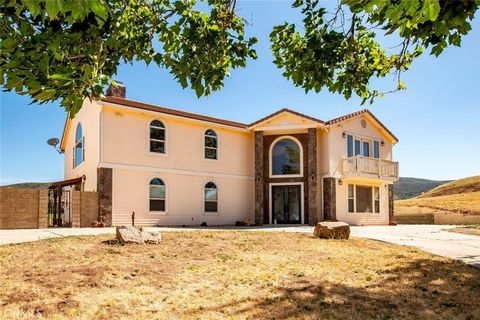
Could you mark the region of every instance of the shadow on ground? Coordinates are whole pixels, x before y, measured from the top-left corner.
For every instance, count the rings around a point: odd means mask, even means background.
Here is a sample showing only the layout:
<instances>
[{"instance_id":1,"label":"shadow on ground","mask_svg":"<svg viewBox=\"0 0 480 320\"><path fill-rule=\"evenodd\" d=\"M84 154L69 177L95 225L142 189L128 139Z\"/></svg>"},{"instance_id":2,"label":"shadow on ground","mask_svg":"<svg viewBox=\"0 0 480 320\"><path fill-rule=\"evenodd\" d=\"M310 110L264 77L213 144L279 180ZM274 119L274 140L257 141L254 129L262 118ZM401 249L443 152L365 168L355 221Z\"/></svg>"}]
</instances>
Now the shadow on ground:
<instances>
[{"instance_id":1,"label":"shadow on ground","mask_svg":"<svg viewBox=\"0 0 480 320\"><path fill-rule=\"evenodd\" d=\"M401 267L390 270L383 274L383 280L361 288L304 277L283 286L277 288L277 294L274 298L264 299L245 299L207 309L203 308L196 311L199 316L209 312L219 312L242 318L246 316L253 318L286 319L306 318L375 319L421 318L436 319L480 319L480 306L478 300L480 292L480 281L478 270L473 267L468 267L460 272L455 271L461 262L443 262L420 259ZM347 278L345 283L351 282Z\"/></svg>"}]
</instances>

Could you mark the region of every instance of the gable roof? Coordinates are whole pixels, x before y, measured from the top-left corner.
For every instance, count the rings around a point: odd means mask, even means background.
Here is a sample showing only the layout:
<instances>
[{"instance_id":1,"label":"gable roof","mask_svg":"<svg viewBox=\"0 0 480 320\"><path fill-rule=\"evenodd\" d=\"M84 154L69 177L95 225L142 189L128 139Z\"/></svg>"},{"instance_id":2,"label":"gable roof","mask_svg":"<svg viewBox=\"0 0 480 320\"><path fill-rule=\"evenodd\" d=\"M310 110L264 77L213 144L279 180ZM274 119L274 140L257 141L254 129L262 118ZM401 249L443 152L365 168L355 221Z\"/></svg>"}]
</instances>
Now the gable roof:
<instances>
[{"instance_id":1,"label":"gable roof","mask_svg":"<svg viewBox=\"0 0 480 320\"><path fill-rule=\"evenodd\" d=\"M330 120L324 123L328 126L339 123L353 118L361 115L366 114L370 116L376 122L377 122L380 127L385 130L387 134L391 136L391 137L395 142L396 143L398 142L398 138L376 117L375 118L374 114L367 109L365 109L355 112L336 118Z\"/></svg>"},{"instance_id":2,"label":"gable roof","mask_svg":"<svg viewBox=\"0 0 480 320\"><path fill-rule=\"evenodd\" d=\"M207 116L168 108L145 103L118 97L108 96L100 100L107 103L112 103L129 107L145 110L157 112L182 117L188 118L196 120L204 121L235 127L245 129L247 128L247 124L242 123L234 121L227 120L219 118Z\"/></svg>"},{"instance_id":3,"label":"gable roof","mask_svg":"<svg viewBox=\"0 0 480 320\"><path fill-rule=\"evenodd\" d=\"M320 124L324 124L324 121L301 113L287 108L283 108L279 110L248 125L248 129L256 126L283 113L288 113L307 119L311 121L317 122Z\"/></svg>"}]
</instances>

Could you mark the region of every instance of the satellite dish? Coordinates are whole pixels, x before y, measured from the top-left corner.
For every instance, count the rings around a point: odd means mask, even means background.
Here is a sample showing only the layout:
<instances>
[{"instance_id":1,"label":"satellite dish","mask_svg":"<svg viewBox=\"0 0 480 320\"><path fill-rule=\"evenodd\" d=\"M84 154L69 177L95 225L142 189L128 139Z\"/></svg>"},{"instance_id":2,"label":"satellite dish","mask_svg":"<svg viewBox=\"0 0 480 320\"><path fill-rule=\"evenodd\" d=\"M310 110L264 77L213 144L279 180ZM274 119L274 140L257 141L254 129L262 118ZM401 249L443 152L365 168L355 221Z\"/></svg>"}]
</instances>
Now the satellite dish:
<instances>
[{"instance_id":1,"label":"satellite dish","mask_svg":"<svg viewBox=\"0 0 480 320\"><path fill-rule=\"evenodd\" d=\"M59 141L59 139L57 138L51 138L47 140L47 144L51 146L56 147L58 145Z\"/></svg>"}]
</instances>

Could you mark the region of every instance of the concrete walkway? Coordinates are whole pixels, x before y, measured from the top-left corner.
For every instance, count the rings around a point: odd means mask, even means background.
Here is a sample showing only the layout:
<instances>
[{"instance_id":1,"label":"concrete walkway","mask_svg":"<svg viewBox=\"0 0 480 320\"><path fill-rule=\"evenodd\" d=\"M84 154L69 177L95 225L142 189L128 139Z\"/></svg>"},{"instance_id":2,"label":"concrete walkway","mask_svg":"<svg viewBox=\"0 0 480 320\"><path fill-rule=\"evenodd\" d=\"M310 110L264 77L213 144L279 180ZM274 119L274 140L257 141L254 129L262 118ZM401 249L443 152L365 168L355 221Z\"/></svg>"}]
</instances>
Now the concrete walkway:
<instances>
[{"instance_id":1,"label":"concrete walkway","mask_svg":"<svg viewBox=\"0 0 480 320\"><path fill-rule=\"evenodd\" d=\"M460 260L477 267L480 267L480 236L468 235L449 232L447 230L456 226L434 225L400 225L396 226L385 226L351 227L351 236L383 241L395 244L412 246L434 254ZM115 228L79 228L75 229L67 228L56 228L54 229L3 230L0 230L0 245L33 241L50 238L54 238L68 236L75 236L109 234L115 234ZM313 227L307 226L285 226L279 227L265 226L263 227L235 228L236 227L210 228L148 228L161 231L202 231L228 230L251 231L274 232L298 232L311 234L313 231Z\"/></svg>"}]
</instances>

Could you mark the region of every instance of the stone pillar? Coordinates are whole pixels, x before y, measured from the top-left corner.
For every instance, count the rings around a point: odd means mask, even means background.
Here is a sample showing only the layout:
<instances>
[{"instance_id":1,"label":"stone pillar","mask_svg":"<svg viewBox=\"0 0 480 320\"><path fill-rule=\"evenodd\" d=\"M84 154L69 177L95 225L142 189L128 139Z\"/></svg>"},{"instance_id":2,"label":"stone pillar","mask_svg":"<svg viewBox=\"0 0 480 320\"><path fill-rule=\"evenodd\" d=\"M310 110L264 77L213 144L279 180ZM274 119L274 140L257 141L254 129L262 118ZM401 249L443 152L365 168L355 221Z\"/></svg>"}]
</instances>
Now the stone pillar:
<instances>
[{"instance_id":1,"label":"stone pillar","mask_svg":"<svg viewBox=\"0 0 480 320\"><path fill-rule=\"evenodd\" d=\"M97 186L99 206L99 222L104 223L106 227L112 225L112 188L112 181L113 169L109 168L97 168Z\"/></svg>"},{"instance_id":2,"label":"stone pillar","mask_svg":"<svg viewBox=\"0 0 480 320\"><path fill-rule=\"evenodd\" d=\"M71 224L72 222L72 227L77 228L81 227L80 226L81 206L81 192L79 191L71 191L71 205L72 219Z\"/></svg>"},{"instance_id":3,"label":"stone pillar","mask_svg":"<svg viewBox=\"0 0 480 320\"><path fill-rule=\"evenodd\" d=\"M336 179L331 177L323 179L323 196L324 220L336 221Z\"/></svg>"},{"instance_id":4,"label":"stone pillar","mask_svg":"<svg viewBox=\"0 0 480 320\"><path fill-rule=\"evenodd\" d=\"M318 215L317 192L317 135L316 128L309 128L308 131L307 145L308 171L308 176L306 177L308 186L308 221L309 225L316 225L318 221Z\"/></svg>"},{"instance_id":5,"label":"stone pillar","mask_svg":"<svg viewBox=\"0 0 480 320\"><path fill-rule=\"evenodd\" d=\"M388 199L389 217L389 223L393 222L394 216L394 197L393 188L393 184L388 184Z\"/></svg>"},{"instance_id":6,"label":"stone pillar","mask_svg":"<svg viewBox=\"0 0 480 320\"><path fill-rule=\"evenodd\" d=\"M39 229L43 229L48 227L48 190L46 189L40 189L39 192L39 196L38 217L38 227Z\"/></svg>"},{"instance_id":7,"label":"stone pillar","mask_svg":"<svg viewBox=\"0 0 480 320\"><path fill-rule=\"evenodd\" d=\"M264 163L263 159L264 155L264 140L263 131L255 131L255 194L255 224L263 224L264 208Z\"/></svg>"}]
</instances>

